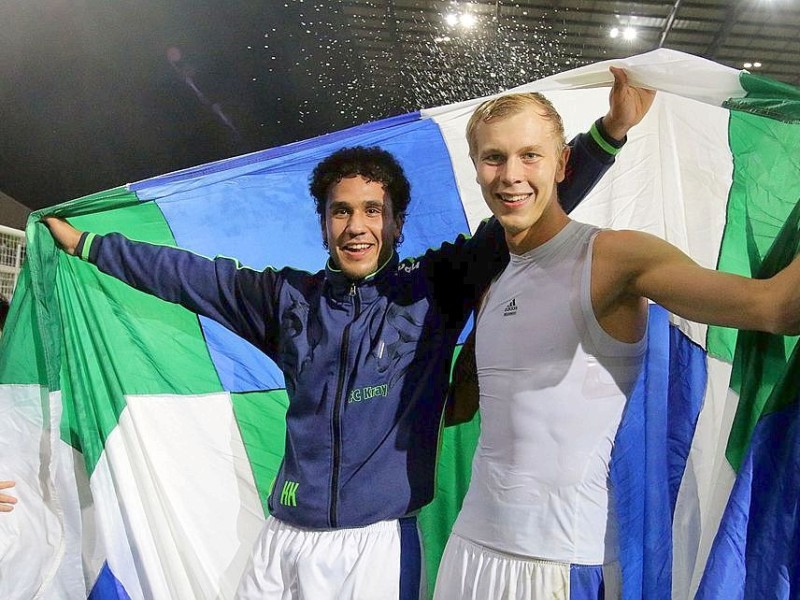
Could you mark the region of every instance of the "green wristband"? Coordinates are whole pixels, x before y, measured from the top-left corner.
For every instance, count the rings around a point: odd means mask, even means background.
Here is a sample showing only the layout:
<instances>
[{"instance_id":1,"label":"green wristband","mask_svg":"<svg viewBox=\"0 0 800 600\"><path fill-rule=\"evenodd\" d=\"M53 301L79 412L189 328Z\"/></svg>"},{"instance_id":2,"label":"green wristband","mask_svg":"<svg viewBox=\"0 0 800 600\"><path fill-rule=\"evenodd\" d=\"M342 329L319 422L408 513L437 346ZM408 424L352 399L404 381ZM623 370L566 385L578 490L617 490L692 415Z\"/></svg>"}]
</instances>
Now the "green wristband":
<instances>
[{"instance_id":1,"label":"green wristband","mask_svg":"<svg viewBox=\"0 0 800 600\"><path fill-rule=\"evenodd\" d=\"M97 234L89 232L84 240L84 241L79 258L85 261L89 260L90 251L91 247L93 241Z\"/></svg>"},{"instance_id":2,"label":"green wristband","mask_svg":"<svg viewBox=\"0 0 800 600\"><path fill-rule=\"evenodd\" d=\"M590 135L599 146L607 153L612 156L616 156L622 148L617 148L608 143L604 138L598 129L596 123L593 123L589 131Z\"/></svg>"}]
</instances>

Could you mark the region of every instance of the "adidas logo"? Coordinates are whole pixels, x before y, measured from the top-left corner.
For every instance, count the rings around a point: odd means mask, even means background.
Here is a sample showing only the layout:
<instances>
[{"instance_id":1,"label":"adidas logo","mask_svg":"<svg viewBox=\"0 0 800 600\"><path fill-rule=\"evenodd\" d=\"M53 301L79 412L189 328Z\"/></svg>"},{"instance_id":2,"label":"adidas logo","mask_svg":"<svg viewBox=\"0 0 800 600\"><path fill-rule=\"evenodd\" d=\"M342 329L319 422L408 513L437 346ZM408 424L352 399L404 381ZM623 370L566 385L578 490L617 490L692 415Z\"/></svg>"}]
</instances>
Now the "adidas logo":
<instances>
[{"instance_id":1,"label":"adidas logo","mask_svg":"<svg viewBox=\"0 0 800 600\"><path fill-rule=\"evenodd\" d=\"M503 316L512 316L516 314L517 308L516 299L514 298L507 304L503 312Z\"/></svg>"}]
</instances>

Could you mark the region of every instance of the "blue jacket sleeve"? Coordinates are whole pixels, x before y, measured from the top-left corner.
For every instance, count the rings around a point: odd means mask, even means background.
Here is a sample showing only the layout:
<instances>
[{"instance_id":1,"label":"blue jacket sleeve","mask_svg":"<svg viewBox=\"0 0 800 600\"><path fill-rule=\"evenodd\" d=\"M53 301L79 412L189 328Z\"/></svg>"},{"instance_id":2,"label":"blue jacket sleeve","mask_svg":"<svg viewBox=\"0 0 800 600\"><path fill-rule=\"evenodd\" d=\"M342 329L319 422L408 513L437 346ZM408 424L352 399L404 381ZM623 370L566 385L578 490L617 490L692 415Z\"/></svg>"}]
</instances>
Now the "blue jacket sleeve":
<instances>
[{"instance_id":1,"label":"blue jacket sleeve","mask_svg":"<svg viewBox=\"0 0 800 600\"><path fill-rule=\"evenodd\" d=\"M570 213L586 196L612 165L625 140L619 141L613 139L606 133L602 125L602 119L598 119L593 125L589 132L580 134L570 142L571 152L567 166L565 180L558 185L558 194L559 200L566 213Z\"/></svg>"},{"instance_id":2,"label":"blue jacket sleeve","mask_svg":"<svg viewBox=\"0 0 800 600\"><path fill-rule=\"evenodd\" d=\"M76 253L97 266L99 270L118 279L135 288L169 302L178 304L197 314L213 319L271 355L274 349L271 341L276 339L274 312L280 278L279 273L270 269L259 271L241 267L236 260L219 257L213 260L180 249L132 241L119 234L97 235L83 234Z\"/></svg>"},{"instance_id":3,"label":"blue jacket sleeve","mask_svg":"<svg viewBox=\"0 0 800 600\"><path fill-rule=\"evenodd\" d=\"M436 303L452 318L463 326L463 322L474 308L477 301L495 276L502 272L510 259L502 225L493 217L481 223L473 237L461 235L453 242L444 243L437 249L428 251L421 259L428 279L434 289Z\"/></svg>"}]
</instances>

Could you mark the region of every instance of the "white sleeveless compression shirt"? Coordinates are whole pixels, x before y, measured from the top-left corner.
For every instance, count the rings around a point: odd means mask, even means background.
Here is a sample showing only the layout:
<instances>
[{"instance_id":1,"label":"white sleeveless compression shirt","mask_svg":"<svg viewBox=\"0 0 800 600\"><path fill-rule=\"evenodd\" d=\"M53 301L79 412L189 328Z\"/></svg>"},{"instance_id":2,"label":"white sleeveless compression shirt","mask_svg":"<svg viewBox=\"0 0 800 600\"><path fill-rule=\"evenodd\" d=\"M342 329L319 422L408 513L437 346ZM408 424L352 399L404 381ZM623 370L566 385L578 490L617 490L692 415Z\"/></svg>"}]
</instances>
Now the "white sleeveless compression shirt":
<instances>
[{"instance_id":1,"label":"white sleeveless compression shirt","mask_svg":"<svg viewBox=\"0 0 800 600\"><path fill-rule=\"evenodd\" d=\"M521 256L512 255L509 266L490 287L478 316L476 355L480 386L481 435L473 462L471 483L454 529L458 535L491 548L518 555L579 564L604 564L617 559L617 543L608 478L611 451L626 402L640 372L646 348L646 336L633 345L615 340L600 327L592 309L590 293L592 245L598 228L572 221L551 240Z\"/></svg>"}]
</instances>

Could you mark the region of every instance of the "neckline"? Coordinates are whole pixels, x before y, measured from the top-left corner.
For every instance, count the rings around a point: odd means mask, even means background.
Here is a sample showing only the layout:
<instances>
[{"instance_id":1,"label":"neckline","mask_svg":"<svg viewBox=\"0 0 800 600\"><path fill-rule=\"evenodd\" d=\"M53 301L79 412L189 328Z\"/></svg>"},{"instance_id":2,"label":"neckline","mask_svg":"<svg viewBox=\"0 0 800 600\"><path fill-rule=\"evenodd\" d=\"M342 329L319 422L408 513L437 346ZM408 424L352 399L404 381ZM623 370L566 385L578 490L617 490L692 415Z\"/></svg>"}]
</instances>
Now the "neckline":
<instances>
[{"instance_id":1,"label":"neckline","mask_svg":"<svg viewBox=\"0 0 800 600\"><path fill-rule=\"evenodd\" d=\"M570 219L564 227L550 239L544 243L521 254L516 254L510 251L510 258L512 262L524 262L539 259L555 251L560 248L570 240L572 232L579 224L575 221Z\"/></svg>"}]
</instances>

